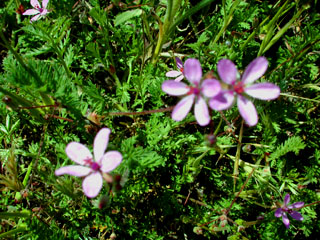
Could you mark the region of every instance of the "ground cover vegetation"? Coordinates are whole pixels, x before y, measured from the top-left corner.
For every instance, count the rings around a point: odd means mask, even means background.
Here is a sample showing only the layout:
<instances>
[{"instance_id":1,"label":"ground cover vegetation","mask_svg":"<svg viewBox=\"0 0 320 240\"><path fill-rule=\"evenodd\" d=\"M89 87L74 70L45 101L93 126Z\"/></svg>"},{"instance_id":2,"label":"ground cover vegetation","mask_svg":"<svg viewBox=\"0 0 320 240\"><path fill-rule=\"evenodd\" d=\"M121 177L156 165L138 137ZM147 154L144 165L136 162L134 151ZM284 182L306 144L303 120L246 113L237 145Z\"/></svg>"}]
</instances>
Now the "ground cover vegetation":
<instances>
[{"instance_id":1,"label":"ground cover vegetation","mask_svg":"<svg viewBox=\"0 0 320 240\"><path fill-rule=\"evenodd\" d=\"M0 238L11 239L285 239L315 239L320 233L319 209L320 139L319 90L320 17L317 0L276 0L272 1L246 0L149 0L122 1L82 0L3 0L0 4L0 55L1 59L0 94L2 101L0 105Z\"/></svg>"}]
</instances>

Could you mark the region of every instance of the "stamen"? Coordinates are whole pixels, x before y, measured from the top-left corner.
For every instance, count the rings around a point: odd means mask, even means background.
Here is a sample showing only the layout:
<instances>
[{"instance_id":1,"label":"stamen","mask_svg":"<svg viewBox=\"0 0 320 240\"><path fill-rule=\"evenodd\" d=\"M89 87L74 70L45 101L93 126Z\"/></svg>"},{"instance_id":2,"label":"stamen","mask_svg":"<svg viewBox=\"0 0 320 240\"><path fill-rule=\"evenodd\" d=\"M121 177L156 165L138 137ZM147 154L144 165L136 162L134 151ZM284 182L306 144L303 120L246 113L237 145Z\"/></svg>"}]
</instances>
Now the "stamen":
<instances>
[{"instance_id":1,"label":"stamen","mask_svg":"<svg viewBox=\"0 0 320 240\"><path fill-rule=\"evenodd\" d=\"M96 162L92 162L90 167L91 167L92 170L96 171L100 169L100 165Z\"/></svg>"},{"instance_id":2,"label":"stamen","mask_svg":"<svg viewBox=\"0 0 320 240\"><path fill-rule=\"evenodd\" d=\"M235 84L234 87L233 86L235 92L239 94L242 94L244 91L244 87L242 82L239 82Z\"/></svg>"},{"instance_id":3,"label":"stamen","mask_svg":"<svg viewBox=\"0 0 320 240\"><path fill-rule=\"evenodd\" d=\"M201 91L202 90L197 87L190 86L189 89L190 89L188 93L186 94L188 95L195 94L193 95L199 96Z\"/></svg>"}]
</instances>

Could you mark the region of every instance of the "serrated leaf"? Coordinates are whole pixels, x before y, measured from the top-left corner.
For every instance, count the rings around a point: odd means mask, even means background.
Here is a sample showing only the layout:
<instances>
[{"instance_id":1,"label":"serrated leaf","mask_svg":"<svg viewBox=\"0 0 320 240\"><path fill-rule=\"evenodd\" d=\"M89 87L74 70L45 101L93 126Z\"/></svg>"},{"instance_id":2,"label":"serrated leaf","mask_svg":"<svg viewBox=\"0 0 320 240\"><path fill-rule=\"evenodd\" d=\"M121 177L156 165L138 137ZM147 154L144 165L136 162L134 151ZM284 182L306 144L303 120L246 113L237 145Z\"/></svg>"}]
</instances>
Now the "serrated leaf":
<instances>
[{"instance_id":1,"label":"serrated leaf","mask_svg":"<svg viewBox=\"0 0 320 240\"><path fill-rule=\"evenodd\" d=\"M134 9L136 10L132 10L126 11L117 15L115 19L115 26L117 26L124 23L125 22L134 17L140 16L141 15L143 11L140 9Z\"/></svg>"}]
</instances>

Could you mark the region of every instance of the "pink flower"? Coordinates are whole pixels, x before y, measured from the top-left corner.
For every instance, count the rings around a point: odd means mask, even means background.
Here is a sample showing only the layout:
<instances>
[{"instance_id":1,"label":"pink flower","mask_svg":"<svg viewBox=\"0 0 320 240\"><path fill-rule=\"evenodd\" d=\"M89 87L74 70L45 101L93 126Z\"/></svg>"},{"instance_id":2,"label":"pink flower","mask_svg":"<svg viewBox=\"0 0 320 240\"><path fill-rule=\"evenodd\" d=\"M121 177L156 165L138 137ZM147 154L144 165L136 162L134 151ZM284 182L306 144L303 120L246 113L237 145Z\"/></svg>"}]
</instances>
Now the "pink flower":
<instances>
[{"instance_id":1,"label":"pink flower","mask_svg":"<svg viewBox=\"0 0 320 240\"><path fill-rule=\"evenodd\" d=\"M304 206L304 202L299 202L293 203L293 204L288 206L288 205L290 201L290 194L287 194L284 199L284 202L282 207L277 209L275 213L275 217L282 217L282 220L287 229L290 227L290 222L286 214L287 213L289 213L290 216L296 220L300 221L304 220L303 219L302 215L298 212L291 209L298 208L300 208Z\"/></svg>"},{"instance_id":2,"label":"pink flower","mask_svg":"<svg viewBox=\"0 0 320 240\"><path fill-rule=\"evenodd\" d=\"M173 70L166 73L166 76L169 77L176 77L176 79L174 81L180 82L184 77L183 71L184 73L184 67L182 61L181 62L180 58L176 57L176 61L177 67L179 70L180 71Z\"/></svg>"},{"instance_id":3,"label":"pink flower","mask_svg":"<svg viewBox=\"0 0 320 240\"><path fill-rule=\"evenodd\" d=\"M228 90L224 90L218 95L210 99L209 104L210 107L215 110L224 110L231 107L234 101L236 94L238 108L241 115L248 125L252 126L256 125L258 121L258 117L256 109L253 103L245 97L245 94L261 100L271 100L277 98L280 93L280 88L272 83L261 83L250 85L264 74L268 66L268 62L266 58L262 57L258 57L249 64L241 77L241 81L237 81L238 72L233 62L227 59L219 60L217 67L218 73L223 82L231 86Z\"/></svg>"},{"instance_id":4,"label":"pink flower","mask_svg":"<svg viewBox=\"0 0 320 240\"><path fill-rule=\"evenodd\" d=\"M49 13L48 8L47 10L48 1L50 0L43 0L42 3L42 8L39 6L41 6L38 0L30 0L30 2L33 7L33 9L29 9L24 12L23 15L35 15L35 16L31 18L30 22L36 21L42 16L44 16Z\"/></svg>"},{"instance_id":5,"label":"pink flower","mask_svg":"<svg viewBox=\"0 0 320 240\"><path fill-rule=\"evenodd\" d=\"M66 153L70 159L81 165L72 165L59 168L55 171L55 175L59 176L65 174L80 177L85 177L83 181L82 185L84 192L87 197L92 198L96 197L99 193L102 187L103 183L102 173L107 173L113 170L121 163L122 159L122 155L117 151L110 151L105 153L108 144L110 132L112 131L108 128L102 128L97 134L94 140L93 150L94 152L94 160L91 153L87 147L77 142L72 142L67 145L66 149Z\"/></svg>"},{"instance_id":6,"label":"pink flower","mask_svg":"<svg viewBox=\"0 0 320 240\"><path fill-rule=\"evenodd\" d=\"M210 121L209 110L206 102L202 95L209 98L216 96L220 92L221 88L219 81L212 79L205 79L200 86L200 81L202 77L202 69L200 63L197 59L188 59L184 65L184 75L188 81L193 85L189 86L184 83L173 80L169 80L165 81L162 85L162 90L168 94L174 96L178 96L187 95L174 107L172 114L172 119L176 121L180 121L184 119L190 111L193 104L195 101L194 114L195 112L195 117L199 125L202 126L208 125Z\"/></svg>"}]
</instances>

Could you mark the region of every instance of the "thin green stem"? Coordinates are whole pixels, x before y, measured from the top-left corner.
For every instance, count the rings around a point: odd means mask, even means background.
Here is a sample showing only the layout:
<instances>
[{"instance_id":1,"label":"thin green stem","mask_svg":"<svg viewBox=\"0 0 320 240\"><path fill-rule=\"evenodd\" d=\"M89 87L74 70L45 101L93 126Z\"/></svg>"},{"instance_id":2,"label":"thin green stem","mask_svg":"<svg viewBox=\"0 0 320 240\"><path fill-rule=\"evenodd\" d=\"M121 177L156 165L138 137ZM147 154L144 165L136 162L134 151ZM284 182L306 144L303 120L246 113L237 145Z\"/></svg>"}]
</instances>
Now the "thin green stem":
<instances>
[{"instance_id":1,"label":"thin green stem","mask_svg":"<svg viewBox=\"0 0 320 240\"><path fill-rule=\"evenodd\" d=\"M239 141L237 146L236 157L235 156L234 170L233 174L234 180L234 193L235 191L236 183L239 172L238 167L239 169L239 163L241 148L242 144L241 141L242 143L243 132L244 120L242 120L241 125L239 136Z\"/></svg>"},{"instance_id":2,"label":"thin green stem","mask_svg":"<svg viewBox=\"0 0 320 240\"><path fill-rule=\"evenodd\" d=\"M291 98L295 98L303 100L310 101L318 103L320 103L320 100L311 99L303 97L291 95L286 93L280 93L281 96L289 97Z\"/></svg>"},{"instance_id":3,"label":"thin green stem","mask_svg":"<svg viewBox=\"0 0 320 240\"><path fill-rule=\"evenodd\" d=\"M227 17L226 15L225 6L223 6L224 10L224 22L223 26L218 33L213 41L210 45L211 46L215 45L217 43L221 36L226 30L228 26L231 22L234 14L234 12L236 8L239 4L242 1L238 0L233 3L233 4ZM225 5L224 3L223 5Z\"/></svg>"},{"instance_id":4,"label":"thin green stem","mask_svg":"<svg viewBox=\"0 0 320 240\"><path fill-rule=\"evenodd\" d=\"M15 229L8 231L4 233L0 234L0 238L5 238L17 233L27 231L27 227L25 226L21 227L18 227Z\"/></svg>"}]
</instances>

